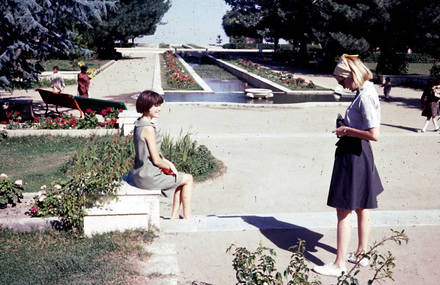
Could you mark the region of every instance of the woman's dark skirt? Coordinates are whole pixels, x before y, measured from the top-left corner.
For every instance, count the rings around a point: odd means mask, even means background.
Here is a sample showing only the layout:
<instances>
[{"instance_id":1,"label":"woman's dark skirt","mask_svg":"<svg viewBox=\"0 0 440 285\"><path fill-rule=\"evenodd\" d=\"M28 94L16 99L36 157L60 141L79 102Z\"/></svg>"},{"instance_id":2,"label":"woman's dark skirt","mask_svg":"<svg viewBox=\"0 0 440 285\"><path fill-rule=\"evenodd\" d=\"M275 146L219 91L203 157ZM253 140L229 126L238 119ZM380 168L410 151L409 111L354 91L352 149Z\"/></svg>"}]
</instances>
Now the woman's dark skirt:
<instances>
[{"instance_id":1,"label":"woman's dark skirt","mask_svg":"<svg viewBox=\"0 0 440 285\"><path fill-rule=\"evenodd\" d=\"M343 137L338 141L335 155L335 159L328 198L327 205L335 208L348 210L377 208L377 196L383 191L383 187L381 181L374 163L374 159L369 141L351 137Z\"/></svg>"}]
</instances>

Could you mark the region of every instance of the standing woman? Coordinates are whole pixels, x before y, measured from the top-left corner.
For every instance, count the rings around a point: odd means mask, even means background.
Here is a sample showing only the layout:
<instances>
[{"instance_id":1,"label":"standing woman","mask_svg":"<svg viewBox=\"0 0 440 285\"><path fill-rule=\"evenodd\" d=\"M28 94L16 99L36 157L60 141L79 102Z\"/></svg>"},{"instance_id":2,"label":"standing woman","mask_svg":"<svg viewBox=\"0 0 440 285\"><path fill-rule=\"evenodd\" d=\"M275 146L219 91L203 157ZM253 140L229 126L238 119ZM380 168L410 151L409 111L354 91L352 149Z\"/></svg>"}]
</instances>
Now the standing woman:
<instances>
[{"instance_id":1,"label":"standing woman","mask_svg":"<svg viewBox=\"0 0 440 285\"><path fill-rule=\"evenodd\" d=\"M173 163L163 158L160 152L162 141L162 136L156 123L153 119L157 119L160 114L163 97L155 92L147 90L140 93L136 102L136 108L137 112L143 115L136 121L134 131L135 163L134 161L133 179L136 186L143 189L155 189L168 190L175 189L172 208L171 219L178 219L180 211L180 203L183 207L183 218L187 219L191 217L191 199L192 195L193 179L192 175L178 172Z\"/></svg>"},{"instance_id":2,"label":"standing woman","mask_svg":"<svg viewBox=\"0 0 440 285\"><path fill-rule=\"evenodd\" d=\"M327 205L336 208L337 216L337 254L334 262L321 266L315 266L314 271L320 274L334 276L339 276L346 271L346 260L356 263L367 250L370 228L369 209L377 208L377 195L381 193L383 189L374 161L370 141L378 141L379 137L380 117L380 110L379 97L373 84L368 80L372 79L372 73L361 61L357 56L343 54L335 69L333 75L340 85L357 93L356 97L346 111L344 120L334 131L339 139L335 155L335 159L328 197ZM356 250L347 255L351 232L351 214L353 210L356 212L358 225L358 246ZM370 261L366 258L360 259L360 265L367 266Z\"/></svg>"},{"instance_id":3,"label":"standing woman","mask_svg":"<svg viewBox=\"0 0 440 285\"><path fill-rule=\"evenodd\" d=\"M438 131L440 127L438 125L435 117L440 114L439 105L439 99L438 95L440 86L440 80L436 79L433 83L428 84L423 93L421 98L422 116L426 117L426 120L424 126L420 132L425 132L429 124L431 118L434 125L434 131Z\"/></svg>"}]
</instances>

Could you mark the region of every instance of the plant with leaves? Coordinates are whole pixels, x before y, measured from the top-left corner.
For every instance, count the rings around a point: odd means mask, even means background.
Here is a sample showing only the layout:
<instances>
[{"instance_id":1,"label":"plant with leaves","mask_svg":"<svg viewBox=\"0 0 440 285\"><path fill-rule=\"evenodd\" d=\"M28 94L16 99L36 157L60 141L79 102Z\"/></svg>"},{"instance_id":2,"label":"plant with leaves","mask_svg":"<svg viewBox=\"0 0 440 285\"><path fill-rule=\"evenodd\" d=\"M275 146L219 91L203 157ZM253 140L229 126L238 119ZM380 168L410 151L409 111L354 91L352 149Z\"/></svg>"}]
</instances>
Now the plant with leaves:
<instances>
[{"instance_id":1,"label":"plant with leaves","mask_svg":"<svg viewBox=\"0 0 440 285\"><path fill-rule=\"evenodd\" d=\"M181 131L180 136L174 141L168 134L164 135L161 147L161 152L168 160L172 161L179 170L193 175L196 181L202 181L220 169L219 163L205 145L198 145L197 141L193 140L190 133L183 135Z\"/></svg>"},{"instance_id":2,"label":"plant with leaves","mask_svg":"<svg viewBox=\"0 0 440 285\"><path fill-rule=\"evenodd\" d=\"M288 249L293 251L290 263L284 271L283 275L275 269L276 261L276 252L272 249L259 245L255 252L250 251L244 247L238 247L233 244L225 251L234 255L233 263L233 267L236 273L237 284L284 284L283 280L286 279L288 285L318 285L322 284L318 279L310 280L310 271L304 257L305 247L305 241L298 239L298 244ZM385 237L379 242L374 242L369 251L362 255L357 263L353 265L351 269L342 276L338 278L336 285L358 285L359 281L356 277L360 270L359 264L363 257L371 261L370 267L374 272L372 278L368 280L368 284L372 284L376 282L388 279L394 280L392 276L392 270L395 266L395 258L389 250L385 255L381 253L377 250L388 241L392 241L401 246L403 242L408 243L408 238L404 231L396 231L391 229L392 235Z\"/></svg>"},{"instance_id":3,"label":"plant with leaves","mask_svg":"<svg viewBox=\"0 0 440 285\"><path fill-rule=\"evenodd\" d=\"M84 117L83 119L78 121L78 128L81 129L91 129L95 128L99 126L99 122L97 117L96 116L96 112L90 109L86 109L85 114L84 112Z\"/></svg>"},{"instance_id":4,"label":"plant with leaves","mask_svg":"<svg viewBox=\"0 0 440 285\"><path fill-rule=\"evenodd\" d=\"M233 250L233 267L236 273L237 284L247 284L252 285L256 284L260 285L267 284L282 284L282 275L275 269L275 262L276 252L272 249L259 245L255 252L251 252L244 247L237 247L233 244L225 251L230 254Z\"/></svg>"},{"instance_id":5,"label":"plant with leaves","mask_svg":"<svg viewBox=\"0 0 440 285\"><path fill-rule=\"evenodd\" d=\"M344 275L338 278L338 284L357 285L359 283L355 277L360 271L359 266L360 261L364 258L370 260L370 266L373 270L375 272L372 278L368 280L368 284L372 284L377 281L385 279L390 279L394 281L392 274L392 269L396 266L395 262L395 258L389 250L385 255L380 253L378 249L382 246L388 241L392 241L398 245L402 245L403 243L407 244L409 240L404 230L398 231L391 229L392 234L389 236L384 238L379 242L375 241L368 251L360 256L357 263Z\"/></svg>"},{"instance_id":6,"label":"plant with leaves","mask_svg":"<svg viewBox=\"0 0 440 285\"><path fill-rule=\"evenodd\" d=\"M23 197L22 193L23 191L23 184L22 180L16 180L14 183L6 174L2 173L0 176L0 208L6 208L8 204L10 204L14 207Z\"/></svg>"},{"instance_id":7,"label":"plant with leaves","mask_svg":"<svg viewBox=\"0 0 440 285\"><path fill-rule=\"evenodd\" d=\"M54 186L49 189L43 189L35 199L29 211L37 215L55 215L61 217L63 222L64 227L80 233L83 227L83 218L86 213L86 208L91 207L99 200L105 200L113 197L118 188L122 176L130 171L132 167L131 163L134 153L132 138L128 137L110 136L101 138L97 137L92 137L85 148L79 150L69 164L67 173L68 177L65 181L56 181Z\"/></svg>"},{"instance_id":8,"label":"plant with leaves","mask_svg":"<svg viewBox=\"0 0 440 285\"><path fill-rule=\"evenodd\" d=\"M297 244L288 249L293 252L291 256L291 259L289 264L284 272L283 276L288 280L287 284L290 285L302 284L305 285L319 285L322 283L316 280L312 281L309 281L310 274L310 270L306 264L306 259L305 261L304 253L306 248L304 240L298 239Z\"/></svg>"},{"instance_id":9,"label":"plant with leaves","mask_svg":"<svg viewBox=\"0 0 440 285\"><path fill-rule=\"evenodd\" d=\"M75 53L88 53L84 49L74 43L70 40L72 24L78 24L88 26L91 18L100 20L102 14L106 14L108 8L114 7L113 1L95 0L5 0L0 2L0 87L5 89L30 87L32 82L38 82L38 74L44 70L40 62L50 57L66 56Z\"/></svg>"}]
</instances>

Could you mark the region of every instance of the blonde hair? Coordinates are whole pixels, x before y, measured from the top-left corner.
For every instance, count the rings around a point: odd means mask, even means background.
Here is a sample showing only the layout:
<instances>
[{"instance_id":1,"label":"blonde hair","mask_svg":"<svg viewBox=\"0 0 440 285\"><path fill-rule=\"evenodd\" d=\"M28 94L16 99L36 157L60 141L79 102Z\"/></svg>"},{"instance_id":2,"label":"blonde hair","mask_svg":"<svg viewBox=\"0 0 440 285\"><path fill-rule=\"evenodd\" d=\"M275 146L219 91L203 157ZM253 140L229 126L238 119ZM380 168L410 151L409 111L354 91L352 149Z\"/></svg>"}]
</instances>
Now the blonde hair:
<instances>
[{"instance_id":1,"label":"blonde hair","mask_svg":"<svg viewBox=\"0 0 440 285\"><path fill-rule=\"evenodd\" d=\"M353 80L357 88L361 88L365 81L372 80L373 76L371 72L359 58L358 55L351 55L346 54L342 55L334 73L336 76L336 70L345 69L350 70L351 76L350 76ZM347 77L346 75L342 77Z\"/></svg>"}]
</instances>

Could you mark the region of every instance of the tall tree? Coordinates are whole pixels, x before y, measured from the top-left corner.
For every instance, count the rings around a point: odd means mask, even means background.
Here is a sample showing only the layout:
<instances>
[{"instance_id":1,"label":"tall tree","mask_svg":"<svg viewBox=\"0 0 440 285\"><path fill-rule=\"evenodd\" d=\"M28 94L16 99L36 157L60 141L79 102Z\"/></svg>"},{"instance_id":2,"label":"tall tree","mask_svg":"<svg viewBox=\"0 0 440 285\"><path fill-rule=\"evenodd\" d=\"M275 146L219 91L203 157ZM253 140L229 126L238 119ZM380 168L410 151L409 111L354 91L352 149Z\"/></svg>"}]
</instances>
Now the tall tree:
<instances>
[{"instance_id":1,"label":"tall tree","mask_svg":"<svg viewBox=\"0 0 440 285\"><path fill-rule=\"evenodd\" d=\"M42 69L40 61L52 56L66 55L75 52L87 52L70 40L72 22L83 25L89 25L89 18L100 19L101 15L105 15L114 5L113 1L83 0L2 0L0 6L0 88L8 89L16 87L29 87L31 82L36 81Z\"/></svg>"},{"instance_id":2,"label":"tall tree","mask_svg":"<svg viewBox=\"0 0 440 285\"><path fill-rule=\"evenodd\" d=\"M102 21L93 23L93 27L88 29L83 26L78 26L79 34L83 41L88 47L97 51L99 56L104 57L113 56L114 42L119 41L125 43L132 39L141 36L154 34L157 26L161 21L164 15L170 7L170 0L120 0L116 5L116 9L110 12Z\"/></svg>"}]
</instances>

